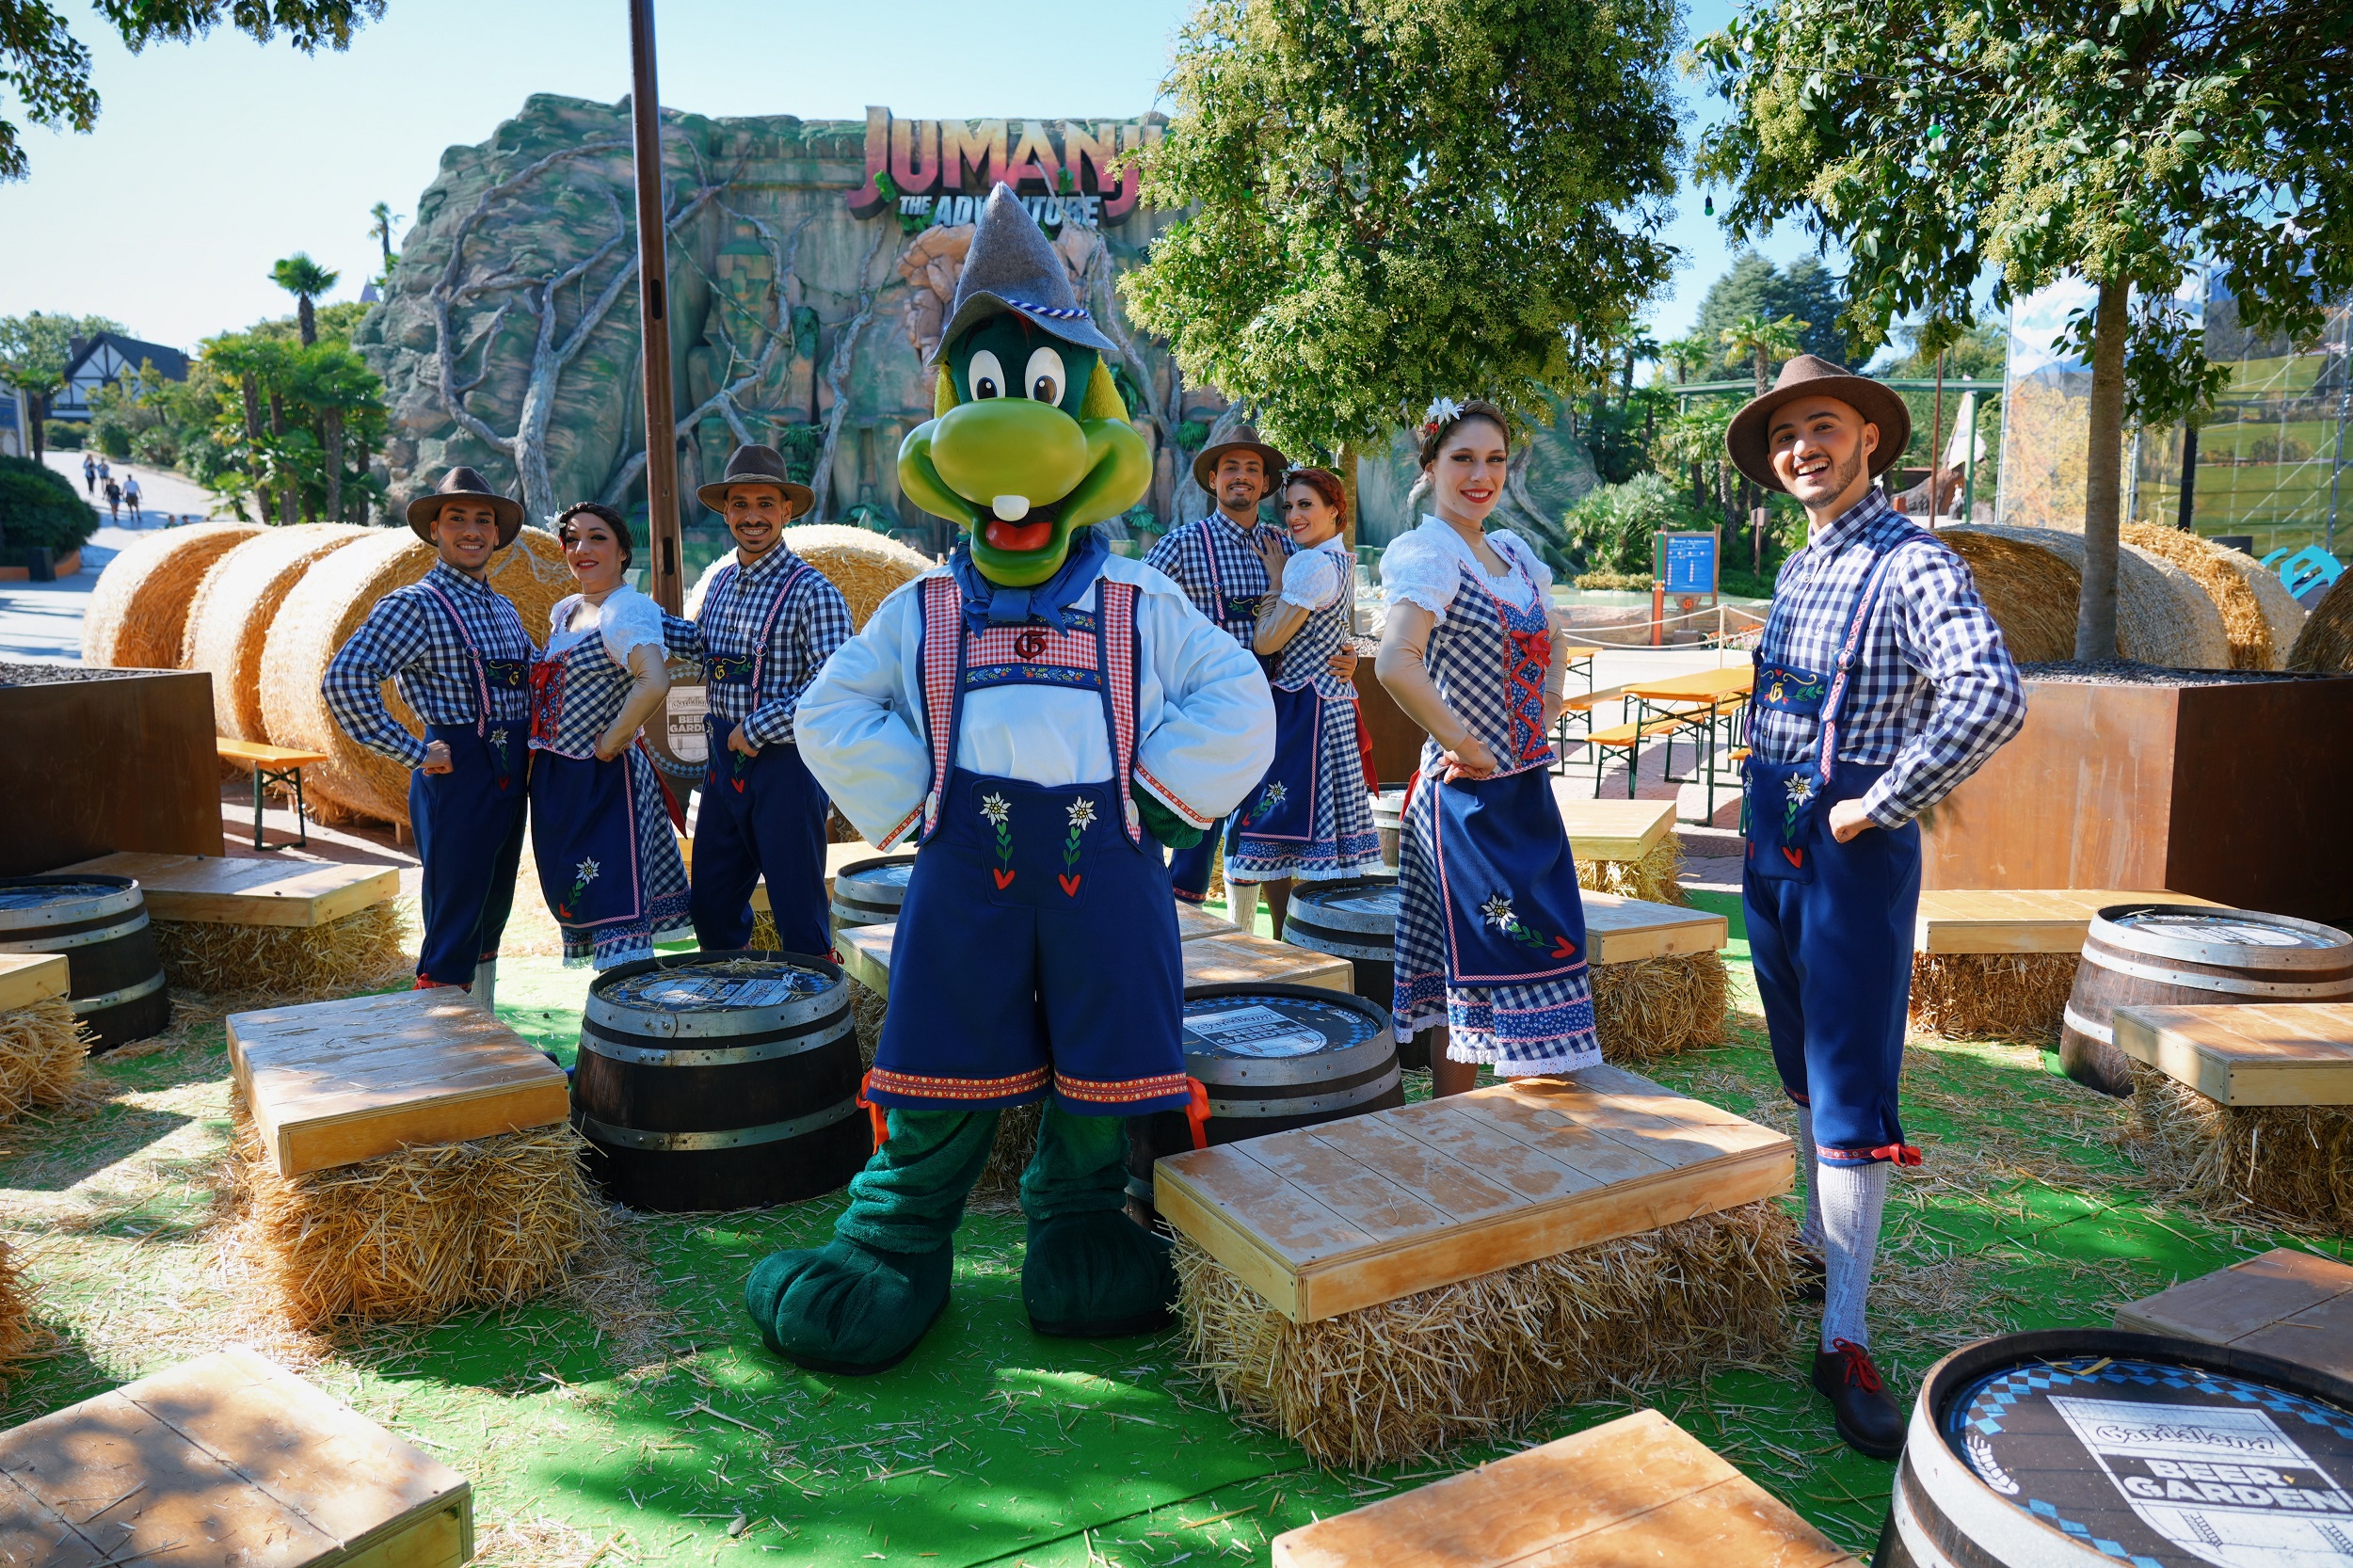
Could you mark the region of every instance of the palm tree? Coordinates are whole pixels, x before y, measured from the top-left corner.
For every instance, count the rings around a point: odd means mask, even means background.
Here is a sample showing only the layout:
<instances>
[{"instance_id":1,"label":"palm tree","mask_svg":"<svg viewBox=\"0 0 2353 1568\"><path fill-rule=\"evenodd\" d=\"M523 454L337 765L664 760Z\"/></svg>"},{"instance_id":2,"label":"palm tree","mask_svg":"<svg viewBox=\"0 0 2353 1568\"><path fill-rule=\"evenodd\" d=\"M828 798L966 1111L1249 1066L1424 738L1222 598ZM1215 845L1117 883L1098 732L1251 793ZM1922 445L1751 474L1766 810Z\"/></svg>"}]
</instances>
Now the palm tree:
<instances>
[{"instance_id":1,"label":"palm tree","mask_svg":"<svg viewBox=\"0 0 2353 1568\"><path fill-rule=\"evenodd\" d=\"M272 266L270 280L297 297L300 340L306 347L316 343L316 330L313 300L339 281L339 273L323 267L301 251L293 256L280 260Z\"/></svg>"},{"instance_id":2,"label":"palm tree","mask_svg":"<svg viewBox=\"0 0 2353 1568\"><path fill-rule=\"evenodd\" d=\"M383 273L379 283L387 288L396 259L392 241L392 227L398 219L386 202L379 201L371 208L372 224L369 231L370 236L377 240L381 248L383 263Z\"/></svg>"},{"instance_id":3,"label":"palm tree","mask_svg":"<svg viewBox=\"0 0 2353 1568\"><path fill-rule=\"evenodd\" d=\"M1771 362L1787 360L1801 352L1799 335L1812 325L1788 315L1769 321L1758 312L1751 312L1721 330L1721 337L1732 356L1745 355L1753 358L1755 395L1762 397L1767 391Z\"/></svg>"},{"instance_id":4,"label":"palm tree","mask_svg":"<svg viewBox=\"0 0 2353 1568\"><path fill-rule=\"evenodd\" d=\"M1671 341L1659 347L1658 355L1669 367L1679 387L1708 368L1719 357L1719 349L1696 333Z\"/></svg>"},{"instance_id":5,"label":"palm tree","mask_svg":"<svg viewBox=\"0 0 2353 1568\"><path fill-rule=\"evenodd\" d=\"M1624 356L1622 367L1622 403L1629 403L1637 361L1658 360L1663 349L1645 328L1638 327L1620 345Z\"/></svg>"}]
</instances>

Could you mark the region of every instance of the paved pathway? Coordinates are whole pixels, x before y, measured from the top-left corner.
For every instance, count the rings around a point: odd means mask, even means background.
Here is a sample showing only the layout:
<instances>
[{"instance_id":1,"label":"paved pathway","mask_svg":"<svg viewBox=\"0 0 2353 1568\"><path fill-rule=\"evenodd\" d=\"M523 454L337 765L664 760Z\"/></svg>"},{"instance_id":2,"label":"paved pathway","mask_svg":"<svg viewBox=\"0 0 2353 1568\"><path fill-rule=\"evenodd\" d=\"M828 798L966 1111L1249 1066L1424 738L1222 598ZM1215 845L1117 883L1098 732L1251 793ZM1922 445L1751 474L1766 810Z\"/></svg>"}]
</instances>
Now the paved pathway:
<instances>
[{"instance_id":1,"label":"paved pathway","mask_svg":"<svg viewBox=\"0 0 2353 1568\"><path fill-rule=\"evenodd\" d=\"M164 526L173 521L206 520L222 503L214 493L183 475L134 461L109 459L112 477L119 483L135 474L142 490L142 520L135 523L126 505L119 519L106 520L129 526ZM106 513L103 480L94 490L86 488L82 472L83 453L54 451L45 452L45 464L67 478L104 519Z\"/></svg>"},{"instance_id":2,"label":"paved pathway","mask_svg":"<svg viewBox=\"0 0 2353 1568\"><path fill-rule=\"evenodd\" d=\"M141 521L136 526L118 526L105 521L103 497L92 507L101 517L101 526L83 551L80 573L50 583L0 582L0 658L79 663L83 615L99 574L119 550L173 522L205 520L218 504L214 494L181 475L136 463L118 463L111 466L116 480L136 472L144 492ZM82 493L81 453L50 451L44 460Z\"/></svg>"}]
</instances>

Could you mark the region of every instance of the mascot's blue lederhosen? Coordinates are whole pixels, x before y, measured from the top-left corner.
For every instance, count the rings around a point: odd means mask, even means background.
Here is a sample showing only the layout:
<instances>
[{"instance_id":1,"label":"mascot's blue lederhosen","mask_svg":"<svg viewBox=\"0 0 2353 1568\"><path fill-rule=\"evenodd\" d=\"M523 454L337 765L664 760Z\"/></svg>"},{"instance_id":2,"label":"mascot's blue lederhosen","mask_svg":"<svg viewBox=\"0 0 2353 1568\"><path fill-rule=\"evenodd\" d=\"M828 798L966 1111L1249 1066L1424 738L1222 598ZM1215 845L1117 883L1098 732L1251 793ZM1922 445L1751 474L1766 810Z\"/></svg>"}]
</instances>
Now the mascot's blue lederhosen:
<instances>
[{"instance_id":1,"label":"mascot's blue lederhosen","mask_svg":"<svg viewBox=\"0 0 2353 1568\"><path fill-rule=\"evenodd\" d=\"M1229 592L1226 571L1247 572L1253 570L1263 580L1264 567L1255 556L1220 566L1217 538L1204 536L1199 544L1200 558L1205 567L1210 605L1203 611L1208 618L1236 632L1245 650L1251 648L1255 624L1265 594L1279 591L1279 584L1266 584L1262 592ZM1176 898L1195 905L1206 901L1210 875L1221 853L1230 854L1240 849L1240 809L1209 829L1195 844L1169 852L1168 872ZM1207 531L1222 514L1213 515L1189 526ZM1198 596L1194 584L1179 581L1189 595ZM1284 696L1276 694L1279 723ZM1289 535L1278 528L1273 532L1288 543ZM1235 583L1233 587L1248 588L1249 583Z\"/></svg>"},{"instance_id":2,"label":"mascot's blue lederhosen","mask_svg":"<svg viewBox=\"0 0 2353 1568\"><path fill-rule=\"evenodd\" d=\"M653 943L690 935L687 881L663 796L650 761L635 744L611 761L598 761L593 746L626 701L632 683L631 673L613 660L600 636L591 632L557 653L544 653L532 669L531 747L535 753L530 782L535 847L543 896L562 929L566 963L604 968L653 955Z\"/></svg>"},{"instance_id":3,"label":"mascot's blue lederhosen","mask_svg":"<svg viewBox=\"0 0 2353 1568\"><path fill-rule=\"evenodd\" d=\"M763 874L781 951L823 956L833 945L824 884L828 802L793 744L767 744L752 758L728 748L733 722L714 712L706 716L708 758L694 840L690 907L698 945L706 951L738 951L749 941L752 928L749 896ZM796 583L816 568L798 561L776 584L760 620L760 632L750 655L719 654L706 649L702 664L707 685L748 688L748 709L759 707L771 632ZM710 607L723 590L733 591L739 569L732 562L708 585L703 603Z\"/></svg>"},{"instance_id":4,"label":"mascot's blue lederhosen","mask_svg":"<svg viewBox=\"0 0 2353 1568\"><path fill-rule=\"evenodd\" d=\"M1314 612L1281 652L1277 675L1271 684L1277 727L1275 759L1265 778L1234 815L1233 847L1225 861L1228 883L1280 879L1327 880L1380 874L1383 868L1357 744L1357 700L1353 685L1330 675L1330 660L1349 648L1353 627L1353 558L1337 555L1340 592L1333 603Z\"/></svg>"},{"instance_id":5,"label":"mascot's blue lederhosen","mask_svg":"<svg viewBox=\"0 0 2353 1568\"><path fill-rule=\"evenodd\" d=\"M1563 1072L1599 1062L1579 889L1566 831L1550 786L1552 748L1542 716L1543 689L1553 648L1545 599L1540 587L1525 611L1494 593L1464 564L1456 592L1430 635L1425 666L1446 705L1495 753L1501 767L1489 778L1443 780L1443 752L1427 741L1402 819L1394 1019L1401 1041L1432 1023L1448 1023L1451 1060L1493 1063L1503 1077ZM1524 565L1513 568L1536 587Z\"/></svg>"},{"instance_id":6,"label":"mascot's blue lederhosen","mask_svg":"<svg viewBox=\"0 0 2353 1568\"><path fill-rule=\"evenodd\" d=\"M1136 740L1136 588L1099 579L1096 612L1065 611L1066 631L1036 625L968 630L953 576L923 579L922 684L933 774L920 847L897 926L892 967L925 983L895 988L866 1093L874 1105L929 1112L1025 1104L1051 1090L1070 1113L1124 1116L1183 1108L1189 1101L1179 1033L1183 972L1167 874L1129 800ZM954 768L958 727L967 692L1039 681L1101 693L1115 776L1088 784L1050 788Z\"/></svg>"},{"instance_id":7,"label":"mascot's blue lederhosen","mask_svg":"<svg viewBox=\"0 0 2353 1568\"><path fill-rule=\"evenodd\" d=\"M424 740L447 744L454 768L447 774L412 773L408 800L422 869L421 896L424 931L418 970L422 983L470 985L479 962L495 957L511 909L527 820L528 748L519 728L489 719L491 689L526 691L529 683L529 661L484 658L454 605L429 580L422 584L447 615L472 660L477 691L477 719L473 725L425 725Z\"/></svg>"},{"instance_id":8,"label":"mascot's blue lederhosen","mask_svg":"<svg viewBox=\"0 0 2353 1568\"><path fill-rule=\"evenodd\" d=\"M1811 1109L1819 1160L1828 1164L1917 1163L1920 1156L1904 1142L1897 1103L1921 867L1918 824L1868 829L1841 845L1827 826L1832 805L1865 795L1888 768L1836 760L1836 728L1851 669L1893 553L1884 550L1857 585L1849 631L1833 672L1801 669L1786 663L1787 619L1777 603L1755 652L1753 705L1819 719L1818 744L1796 762L1769 762L1752 753L1748 766L1743 904L1753 960L1778 1072L1791 1099Z\"/></svg>"}]
</instances>

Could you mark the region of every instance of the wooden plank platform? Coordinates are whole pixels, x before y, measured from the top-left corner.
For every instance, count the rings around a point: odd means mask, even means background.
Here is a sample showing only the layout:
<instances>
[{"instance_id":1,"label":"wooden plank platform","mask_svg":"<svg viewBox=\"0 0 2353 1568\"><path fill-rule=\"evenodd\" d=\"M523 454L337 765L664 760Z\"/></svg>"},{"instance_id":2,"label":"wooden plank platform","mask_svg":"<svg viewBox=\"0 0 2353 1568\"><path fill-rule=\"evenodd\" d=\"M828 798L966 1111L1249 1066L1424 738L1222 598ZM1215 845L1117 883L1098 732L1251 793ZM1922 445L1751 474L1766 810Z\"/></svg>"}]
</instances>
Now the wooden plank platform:
<instances>
[{"instance_id":1,"label":"wooden plank platform","mask_svg":"<svg viewBox=\"0 0 2353 1568\"><path fill-rule=\"evenodd\" d=\"M1791 1188L1795 1160L1788 1137L1611 1065L1560 1077L1530 1079L1160 1160L1155 1167L1156 1209L1288 1317L1303 1323L1776 1194Z\"/></svg>"},{"instance_id":2,"label":"wooden plank platform","mask_svg":"<svg viewBox=\"0 0 2353 1568\"><path fill-rule=\"evenodd\" d=\"M569 1112L568 1084L560 1067L459 992L440 988L234 1014L226 1022L234 1077L280 1176L347 1165L412 1145L458 1142L563 1122Z\"/></svg>"},{"instance_id":3,"label":"wooden plank platform","mask_svg":"<svg viewBox=\"0 0 2353 1568\"><path fill-rule=\"evenodd\" d=\"M73 1568L137 1562L213 1568L456 1568L474 1553L471 1491L466 1478L286 1370L247 1350L215 1352L0 1433L0 1562Z\"/></svg>"},{"instance_id":4,"label":"wooden plank platform","mask_svg":"<svg viewBox=\"0 0 2353 1568\"><path fill-rule=\"evenodd\" d=\"M1242 932L1223 921L1213 922L1224 929L1181 942L1185 984L1273 983L1315 985L1344 992L1353 987L1353 965L1349 960L1270 941ZM890 959L897 923L889 922L838 931L837 945L845 973L878 994L888 997Z\"/></svg>"},{"instance_id":5,"label":"wooden plank platform","mask_svg":"<svg viewBox=\"0 0 2353 1568\"><path fill-rule=\"evenodd\" d=\"M2353 1105L2353 1003L2316 1002L2259 1005L2142 1006L2117 1009L2114 1021L2115 1044L2126 1056L2156 1067L2219 1104L2242 1106Z\"/></svg>"},{"instance_id":6,"label":"wooden plank platform","mask_svg":"<svg viewBox=\"0 0 2353 1568\"><path fill-rule=\"evenodd\" d=\"M2208 906L2212 901L2167 891L2100 889L2017 889L1996 890L1925 889L1920 893L1915 926L1915 953L2078 953L2092 920L2100 908L2116 904L2159 901Z\"/></svg>"},{"instance_id":7,"label":"wooden plank platform","mask_svg":"<svg viewBox=\"0 0 2353 1568\"><path fill-rule=\"evenodd\" d=\"M2118 1330L2178 1336L2272 1355L2341 1378L2353 1378L2353 1267L2295 1249L2277 1249L2118 1308L2113 1321Z\"/></svg>"},{"instance_id":8,"label":"wooden plank platform","mask_svg":"<svg viewBox=\"0 0 2353 1568\"><path fill-rule=\"evenodd\" d=\"M1646 1410L1278 1536L1272 1544L1273 1568L1625 1568L1636 1563L1733 1568L1861 1568L1859 1563L1761 1487L1656 1410Z\"/></svg>"},{"instance_id":9,"label":"wooden plank platform","mask_svg":"<svg viewBox=\"0 0 2353 1568\"><path fill-rule=\"evenodd\" d=\"M69 986L69 959L65 953L0 953L0 1013L20 1009L44 998L68 996Z\"/></svg>"},{"instance_id":10,"label":"wooden plank platform","mask_svg":"<svg viewBox=\"0 0 2353 1568\"><path fill-rule=\"evenodd\" d=\"M1237 933L1240 929L1230 920L1198 906L1180 902L1175 904L1179 942L1190 942L1205 937Z\"/></svg>"},{"instance_id":11,"label":"wooden plank platform","mask_svg":"<svg viewBox=\"0 0 2353 1568\"><path fill-rule=\"evenodd\" d=\"M120 853L81 862L63 871L132 877L139 881L150 916L156 920L281 927L314 927L391 900L399 894L399 870L392 866L280 859Z\"/></svg>"},{"instance_id":12,"label":"wooden plank platform","mask_svg":"<svg viewBox=\"0 0 2353 1568\"><path fill-rule=\"evenodd\" d=\"M1675 799L1624 799L1589 797L1566 776L1554 780L1554 794L1577 861L1632 861L1641 859L1672 830L1678 808Z\"/></svg>"},{"instance_id":13,"label":"wooden plank platform","mask_svg":"<svg viewBox=\"0 0 2353 1568\"><path fill-rule=\"evenodd\" d=\"M1728 918L1696 908L1657 903L1586 890L1580 893L1587 928L1589 964L1601 965L1631 962L1649 958L1721 950L1728 941Z\"/></svg>"}]
</instances>

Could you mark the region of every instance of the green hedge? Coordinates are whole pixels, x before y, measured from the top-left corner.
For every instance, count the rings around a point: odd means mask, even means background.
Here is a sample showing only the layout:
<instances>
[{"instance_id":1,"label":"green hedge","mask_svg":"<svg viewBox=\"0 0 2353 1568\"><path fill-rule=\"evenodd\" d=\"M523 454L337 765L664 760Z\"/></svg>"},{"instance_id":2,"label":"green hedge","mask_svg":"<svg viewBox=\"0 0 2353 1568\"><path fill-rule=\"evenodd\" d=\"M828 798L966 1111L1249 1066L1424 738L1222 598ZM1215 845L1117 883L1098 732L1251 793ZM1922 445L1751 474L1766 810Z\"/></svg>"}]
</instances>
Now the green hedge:
<instances>
[{"instance_id":1,"label":"green hedge","mask_svg":"<svg viewBox=\"0 0 2353 1568\"><path fill-rule=\"evenodd\" d=\"M26 459L0 456L0 548L45 547L64 551L78 547L90 537L99 523L95 512L75 492L68 480L44 466Z\"/></svg>"}]
</instances>

